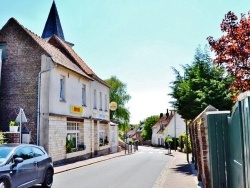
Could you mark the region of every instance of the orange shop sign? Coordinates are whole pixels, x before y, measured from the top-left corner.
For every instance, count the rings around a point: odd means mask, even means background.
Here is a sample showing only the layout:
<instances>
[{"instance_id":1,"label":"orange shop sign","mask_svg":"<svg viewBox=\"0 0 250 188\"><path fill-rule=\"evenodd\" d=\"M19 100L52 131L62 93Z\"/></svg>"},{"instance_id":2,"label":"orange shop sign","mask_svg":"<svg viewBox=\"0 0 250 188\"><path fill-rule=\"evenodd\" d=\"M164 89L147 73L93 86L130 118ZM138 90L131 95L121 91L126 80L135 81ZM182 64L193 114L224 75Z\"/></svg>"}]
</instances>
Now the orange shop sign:
<instances>
[{"instance_id":1,"label":"orange shop sign","mask_svg":"<svg viewBox=\"0 0 250 188\"><path fill-rule=\"evenodd\" d=\"M81 106L77 106L71 105L71 113L80 114L82 114L83 110L83 107Z\"/></svg>"}]
</instances>

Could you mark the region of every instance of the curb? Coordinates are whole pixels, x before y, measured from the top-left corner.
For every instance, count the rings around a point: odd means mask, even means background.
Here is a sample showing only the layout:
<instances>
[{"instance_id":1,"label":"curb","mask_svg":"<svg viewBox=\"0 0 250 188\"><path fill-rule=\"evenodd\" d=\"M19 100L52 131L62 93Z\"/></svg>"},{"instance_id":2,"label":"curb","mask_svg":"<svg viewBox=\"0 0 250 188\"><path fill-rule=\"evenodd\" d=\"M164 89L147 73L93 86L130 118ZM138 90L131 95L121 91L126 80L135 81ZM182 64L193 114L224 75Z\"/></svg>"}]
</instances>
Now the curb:
<instances>
[{"instance_id":1,"label":"curb","mask_svg":"<svg viewBox=\"0 0 250 188\"><path fill-rule=\"evenodd\" d=\"M118 155L109 156L113 154L111 154L103 156L101 156L93 158L85 159L87 160L78 161L74 163L67 164L54 167L54 174L58 174L64 172L79 168L86 166L104 161L109 160L113 158L117 158L119 157L129 155L134 153L125 154L123 153L115 153Z\"/></svg>"}]
</instances>

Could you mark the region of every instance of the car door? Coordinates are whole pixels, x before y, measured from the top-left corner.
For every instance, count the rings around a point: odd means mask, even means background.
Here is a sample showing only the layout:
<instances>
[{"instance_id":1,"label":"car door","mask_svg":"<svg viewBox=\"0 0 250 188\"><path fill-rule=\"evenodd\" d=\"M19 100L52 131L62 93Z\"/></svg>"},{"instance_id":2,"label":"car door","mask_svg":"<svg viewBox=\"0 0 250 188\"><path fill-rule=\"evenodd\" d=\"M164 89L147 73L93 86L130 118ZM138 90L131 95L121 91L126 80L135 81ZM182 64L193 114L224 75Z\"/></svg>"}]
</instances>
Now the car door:
<instances>
[{"instance_id":1,"label":"car door","mask_svg":"<svg viewBox=\"0 0 250 188\"><path fill-rule=\"evenodd\" d=\"M48 161L48 160L43 150L42 150L38 147L33 146L32 148L33 152L34 159L37 163L37 177L38 181L39 181L43 180L45 172L49 162Z\"/></svg>"},{"instance_id":2,"label":"car door","mask_svg":"<svg viewBox=\"0 0 250 188\"><path fill-rule=\"evenodd\" d=\"M16 183L14 184L18 186L17 187L21 186L26 187L32 185L36 178L37 174L37 164L33 157L33 153L31 147L27 146L20 148L13 154L13 162L15 158L19 157L23 159L23 162L17 164L13 164L12 166L12 170L11 177L12 181Z\"/></svg>"}]
</instances>

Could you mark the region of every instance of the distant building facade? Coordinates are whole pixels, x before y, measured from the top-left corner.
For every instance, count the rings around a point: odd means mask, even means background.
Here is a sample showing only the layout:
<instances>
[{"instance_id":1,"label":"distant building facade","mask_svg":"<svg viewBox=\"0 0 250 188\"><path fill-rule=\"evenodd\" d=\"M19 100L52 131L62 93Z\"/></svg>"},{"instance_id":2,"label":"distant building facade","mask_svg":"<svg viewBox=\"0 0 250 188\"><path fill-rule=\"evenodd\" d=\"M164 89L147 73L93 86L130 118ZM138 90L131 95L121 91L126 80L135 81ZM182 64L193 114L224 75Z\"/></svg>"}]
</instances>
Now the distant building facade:
<instances>
[{"instance_id":1,"label":"distant building facade","mask_svg":"<svg viewBox=\"0 0 250 188\"><path fill-rule=\"evenodd\" d=\"M165 114L161 113L160 116L159 120L152 126L152 135L151 144L155 146L165 146L165 141L167 137L176 138L174 137L178 138L180 134L184 133L186 128L185 126L185 122L184 121L179 114L173 111L171 111L170 115L168 112Z\"/></svg>"}]
</instances>

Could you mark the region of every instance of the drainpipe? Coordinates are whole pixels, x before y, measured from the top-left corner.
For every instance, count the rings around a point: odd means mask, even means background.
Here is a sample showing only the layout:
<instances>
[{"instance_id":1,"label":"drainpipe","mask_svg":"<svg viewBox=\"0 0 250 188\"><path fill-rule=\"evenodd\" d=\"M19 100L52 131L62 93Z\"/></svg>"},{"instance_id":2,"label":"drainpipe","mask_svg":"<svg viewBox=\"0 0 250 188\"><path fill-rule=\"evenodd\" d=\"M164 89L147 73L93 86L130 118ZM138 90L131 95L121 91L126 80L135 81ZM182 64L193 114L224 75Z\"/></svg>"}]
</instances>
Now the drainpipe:
<instances>
[{"instance_id":1,"label":"drainpipe","mask_svg":"<svg viewBox=\"0 0 250 188\"><path fill-rule=\"evenodd\" d=\"M40 138L39 140L40 136L40 93L41 87L40 89L41 85L41 74L45 72L47 72L53 69L54 68L56 67L51 67L53 68L50 68L46 70L41 71L39 72L38 81L38 98L37 113L37 139L36 141L37 145L40 145Z\"/></svg>"},{"instance_id":2,"label":"drainpipe","mask_svg":"<svg viewBox=\"0 0 250 188\"><path fill-rule=\"evenodd\" d=\"M0 86L1 84L1 76L2 62L2 49L0 49Z\"/></svg>"}]
</instances>

